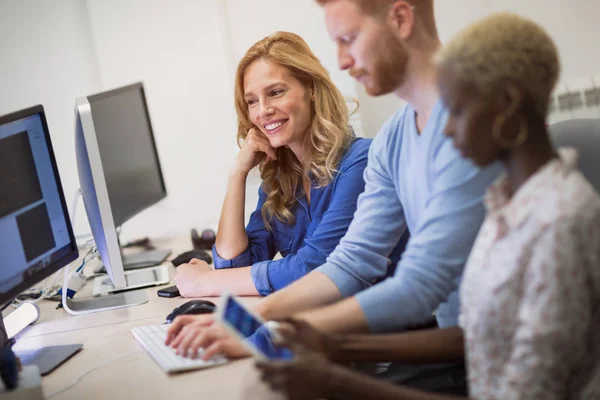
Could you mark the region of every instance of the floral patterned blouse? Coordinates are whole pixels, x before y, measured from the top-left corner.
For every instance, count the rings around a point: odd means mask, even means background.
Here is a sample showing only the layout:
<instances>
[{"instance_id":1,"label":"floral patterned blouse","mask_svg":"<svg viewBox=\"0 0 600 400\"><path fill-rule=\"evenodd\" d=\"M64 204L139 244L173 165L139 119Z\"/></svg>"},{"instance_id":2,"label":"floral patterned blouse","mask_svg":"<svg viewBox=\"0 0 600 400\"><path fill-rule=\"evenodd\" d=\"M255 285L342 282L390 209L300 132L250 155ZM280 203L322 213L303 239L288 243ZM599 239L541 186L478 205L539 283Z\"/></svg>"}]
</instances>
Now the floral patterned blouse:
<instances>
[{"instance_id":1,"label":"floral patterned blouse","mask_svg":"<svg viewBox=\"0 0 600 400\"><path fill-rule=\"evenodd\" d=\"M560 157L549 162L521 186L514 196L509 195L507 177L501 177L487 192L485 202L488 213L467 264L461 291L462 308L460 322L465 334L470 390L472 397L478 399L600 399L600 198L576 167L577 153L571 149L560 150Z\"/></svg>"}]
</instances>

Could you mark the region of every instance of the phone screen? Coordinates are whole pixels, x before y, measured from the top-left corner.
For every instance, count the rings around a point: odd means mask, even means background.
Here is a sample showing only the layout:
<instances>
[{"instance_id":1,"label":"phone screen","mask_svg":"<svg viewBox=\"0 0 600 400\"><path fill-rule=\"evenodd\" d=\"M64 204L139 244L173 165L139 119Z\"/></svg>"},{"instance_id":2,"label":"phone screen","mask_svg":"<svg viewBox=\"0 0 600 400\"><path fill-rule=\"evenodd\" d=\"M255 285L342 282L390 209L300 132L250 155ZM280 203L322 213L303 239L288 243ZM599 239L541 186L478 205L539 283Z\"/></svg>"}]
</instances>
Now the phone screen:
<instances>
[{"instance_id":1,"label":"phone screen","mask_svg":"<svg viewBox=\"0 0 600 400\"><path fill-rule=\"evenodd\" d=\"M223 318L244 337L246 342L256 349L266 357L270 359L289 359L293 358L293 354L290 349L280 346L276 346L273 342L273 333L266 324L256 318L250 313L238 302L232 296L228 296L223 311Z\"/></svg>"}]
</instances>

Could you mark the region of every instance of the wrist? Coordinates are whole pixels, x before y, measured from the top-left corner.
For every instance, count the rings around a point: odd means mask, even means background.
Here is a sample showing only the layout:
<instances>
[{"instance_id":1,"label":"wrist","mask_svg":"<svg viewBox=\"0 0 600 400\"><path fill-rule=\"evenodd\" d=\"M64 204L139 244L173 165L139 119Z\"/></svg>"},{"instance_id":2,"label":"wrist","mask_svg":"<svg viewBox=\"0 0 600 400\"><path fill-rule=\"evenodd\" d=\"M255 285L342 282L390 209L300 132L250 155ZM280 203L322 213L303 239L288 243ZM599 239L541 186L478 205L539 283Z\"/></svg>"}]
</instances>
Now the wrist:
<instances>
[{"instance_id":1,"label":"wrist","mask_svg":"<svg viewBox=\"0 0 600 400\"><path fill-rule=\"evenodd\" d=\"M203 273L200 282L197 282L198 292L197 297L216 297L220 295L219 286L217 280L217 276L213 270Z\"/></svg>"},{"instance_id":2,"label":"wrist","mask_svg":"<svg viewBox=\"0 0 600 400\"><path fill-rule=\"evenodd\" d=\"M232 180L246 180L248 176L249 172L241 168L236 166L230 173L229 179Z\"/></svg>"},{"instance_id":3,"label":"wrist","mask_svg":"<svg viewBox=\"0 0 600 400\"><path fill-rule=\"evenodd\" d=\"M344 383L345 375L344 369L336 365L331 365L331 367L324 371L324 377L323 384L321 390L323 396L328 397L332 395L338 394L341 392L341 388Z\"/></svg>"}]
</instances>

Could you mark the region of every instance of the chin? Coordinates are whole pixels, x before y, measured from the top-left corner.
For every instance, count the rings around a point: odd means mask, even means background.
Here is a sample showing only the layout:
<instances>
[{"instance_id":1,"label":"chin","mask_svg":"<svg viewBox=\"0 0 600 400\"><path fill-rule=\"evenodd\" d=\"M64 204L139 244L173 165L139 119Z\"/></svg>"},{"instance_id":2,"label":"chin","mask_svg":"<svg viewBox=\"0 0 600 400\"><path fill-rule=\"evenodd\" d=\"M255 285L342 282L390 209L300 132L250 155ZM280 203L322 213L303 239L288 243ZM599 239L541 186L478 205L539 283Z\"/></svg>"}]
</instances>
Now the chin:
<instances>
[{"instance_id":1,"label":"chin","mask_svg":"<svg viewBox=\"0 0 600 400\"><path fill-rule=\"evenodd\" d=\"M382 85L376 84L368 84L364 86L366 92L369 96L376 97L386 95L393 92L394 90L395 89L386 90Z\"/></svg>"},{"instance_id":2,"label":"chin","mask_svg":"<svg viewBox=\"0 0 600 400\"><path fill-rule=\"evenodd\" d=\"M271 147L276 148L284 147L287 143L287 141L282 138L276 137L268 137L269 142L271 146Z\"/></svg>"}]
</instances>

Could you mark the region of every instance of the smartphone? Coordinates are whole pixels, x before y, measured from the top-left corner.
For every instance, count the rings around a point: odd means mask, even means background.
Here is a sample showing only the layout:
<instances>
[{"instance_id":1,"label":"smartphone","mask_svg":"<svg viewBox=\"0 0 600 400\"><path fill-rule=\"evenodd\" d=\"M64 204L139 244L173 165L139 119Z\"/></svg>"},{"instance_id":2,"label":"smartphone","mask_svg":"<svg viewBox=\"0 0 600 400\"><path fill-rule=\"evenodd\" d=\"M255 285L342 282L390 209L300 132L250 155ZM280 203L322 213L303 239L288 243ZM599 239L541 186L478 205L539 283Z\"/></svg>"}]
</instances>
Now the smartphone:
<instances>
[{"instance_id":1,"label":"smartphone","mask_svg":"<svg viewBox=\"0 0 600 400\"><path fill-rule=\"evenodd\" d=\"M157 292L158 296L163 297L171 298L180 296L180 293L177 287L178 286L172 286L167 288L159 289Z\"/></svg>"},{"instance_id":2,"label":"smartphone","mask_svg":"<svg viewBox=\"0 0 600 400\"><path fill-rule=\"evenodd\" d=\"M216 318L234 335L239 339L244 346L258 358L263 360L274 359L289 359L293 358L293 353L289 348L275 345L273 339L279 339L280 337L277 331L278 325L274 320L266 322L243 305L236 296L226 293L221 297L221 307L217 310Z\"/></svg>"}]
</instances>

